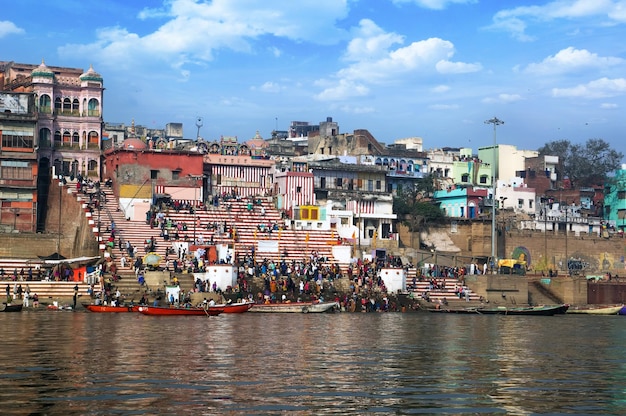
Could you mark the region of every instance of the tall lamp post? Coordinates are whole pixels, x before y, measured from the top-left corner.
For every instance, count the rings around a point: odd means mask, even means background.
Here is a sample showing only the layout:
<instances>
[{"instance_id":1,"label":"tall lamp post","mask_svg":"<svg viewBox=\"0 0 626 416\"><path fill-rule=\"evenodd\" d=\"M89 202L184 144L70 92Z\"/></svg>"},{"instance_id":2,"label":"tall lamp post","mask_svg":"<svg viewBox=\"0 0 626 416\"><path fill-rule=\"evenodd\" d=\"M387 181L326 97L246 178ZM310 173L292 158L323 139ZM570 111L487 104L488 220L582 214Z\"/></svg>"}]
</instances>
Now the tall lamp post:
<instances>
[{"instance_id":1,"label":"tall lamp post","mask_svg":"<svg viewBox=\"0 0 626 416\"><path fill-rule=\"evenodd\" d=\"M493 124L493 156L491 173L492 179L492 217L491 232L492 236L491 247L491 261L494 266L492 270L495 269L496 249L497 238L496 233L496 216L495 197L497 181L496 180L496 146L497 142L496 137L496 130L498 125L504 124L504 121L501 120L494 116L494 118L485 121L484 124Z\"/></svg>"}]
</instances>

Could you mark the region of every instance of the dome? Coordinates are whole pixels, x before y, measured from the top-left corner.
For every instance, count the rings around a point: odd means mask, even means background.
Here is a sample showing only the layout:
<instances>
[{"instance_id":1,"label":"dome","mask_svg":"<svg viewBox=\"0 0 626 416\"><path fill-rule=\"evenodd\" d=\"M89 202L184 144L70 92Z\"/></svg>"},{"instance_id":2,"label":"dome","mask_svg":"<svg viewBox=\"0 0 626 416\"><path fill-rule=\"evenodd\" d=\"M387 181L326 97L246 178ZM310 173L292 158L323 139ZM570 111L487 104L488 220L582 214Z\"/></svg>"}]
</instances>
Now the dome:
<instances>
[{"instance_id":1,"label":"dome","mask_svg":"<svg viewBox=\"0 0 626 416\"><path fill-rule=\"evenodd\" d=\"M91 64L88 70L88 71L80 75L80 77L79 77L81 81L94 81L101 82L103 81L102 76L93 69L92 65Z\"/></svg>"},{"instance_id":2,"label":"dome","mask_svg":"<svg viewBox=\"0 0 626 416\"><path fill-rule=\"evenodd\" d=\"M129 138L127 139L126 139L122 142L121 147L125 149L131 149L142 150L147 148L147 144L140 139L136 138Z\"/></svg>"},{"instance_id":3,"label":"dome","mask_svg":"<svg viewBox=\"0 0 626 416\"><path fill-rule=\"evenodd\" d=\"M34 77L47 77L54 78L54 72L48 68L43 59L40 65L31 72L31 76Z\"/></svg>"}]
</instances>

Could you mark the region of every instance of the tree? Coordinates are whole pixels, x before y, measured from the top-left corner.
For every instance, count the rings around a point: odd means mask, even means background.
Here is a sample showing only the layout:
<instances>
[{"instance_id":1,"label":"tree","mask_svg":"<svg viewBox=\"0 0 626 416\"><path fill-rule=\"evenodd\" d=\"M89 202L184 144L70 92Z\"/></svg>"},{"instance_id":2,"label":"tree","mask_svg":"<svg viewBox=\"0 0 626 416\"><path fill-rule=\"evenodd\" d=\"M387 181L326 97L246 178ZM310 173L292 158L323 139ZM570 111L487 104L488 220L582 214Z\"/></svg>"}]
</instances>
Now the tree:
<instances>
[{"instance_id":1,"label":"tree","mask_svg":"<svg viewBox=\"0 0 626 416\"><path fill-rule=\"evenodd\" d=\"M393 212L397 214L398 219L405 222L415 232L423 222L430 222L443 220L444 216L438 205L433 203L431 199L434 192L434 184L432 176L430 175L413 183L412 187L398 191L398 195L393 198Z\"/></svg>"},{"instance_id":2,"label":"tree","mask_svg":"<svg viewBox=\"0 0 626 416\"><path fill-rule=\"evenodd\" d=\"M567 140L559 140L546 143L544 146L538 149L540 155L558 156L563 167L562 176L568 177L571 183L574 188L602 184L606 181L608 173L614 171L619 168L624 155L622 153L610 148L610 145L602 139L589 139L584 145L578 144L573 144Z\"/></svg>"}]
</instances>

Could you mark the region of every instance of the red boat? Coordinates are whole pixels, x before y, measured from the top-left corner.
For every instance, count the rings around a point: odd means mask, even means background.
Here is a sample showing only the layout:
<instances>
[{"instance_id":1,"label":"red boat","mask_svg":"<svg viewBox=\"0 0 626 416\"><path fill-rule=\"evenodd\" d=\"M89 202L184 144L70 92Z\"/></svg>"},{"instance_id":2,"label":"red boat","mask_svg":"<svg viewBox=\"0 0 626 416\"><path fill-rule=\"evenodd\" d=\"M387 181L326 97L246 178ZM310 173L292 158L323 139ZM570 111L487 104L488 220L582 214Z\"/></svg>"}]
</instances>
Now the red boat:
<instances>
[{"instance_id":1,"label":"red boat","mask_svg":"<svg viewBox=\"0 0 626 416\"><path fill-rule=\"evenodd\" d=\"M86 304L82 304L86 309L92 312L105 313L116 313L133 312L137 312L139 308L139 305L127 306L118 306L102 305Z\"/></svg>"},{"instance_id":2,"label":"red boat","mask_svg":"<svg viewBox=\"0 0 626 416\"><path fill-rule=\"evenodd\" d=\"M232 314L238 314L246 312L255 305L253 302L239 302L241 303L222 304L211 306L213 308L223 308L223 313Z\"/></svg>"},{"instance_id":3,"label":"red boat","mask_svg":"<svg viewBox=\"0 0 626 416\"><path fill-rule=\"evenodd\" d=\"M210 306L205 309L205 308L192 307L188 308L166 307L140 306L137 310L144 315L157 316L215 316L221 314L223 311L223 307Z\"/></svg>"}]
</instances>

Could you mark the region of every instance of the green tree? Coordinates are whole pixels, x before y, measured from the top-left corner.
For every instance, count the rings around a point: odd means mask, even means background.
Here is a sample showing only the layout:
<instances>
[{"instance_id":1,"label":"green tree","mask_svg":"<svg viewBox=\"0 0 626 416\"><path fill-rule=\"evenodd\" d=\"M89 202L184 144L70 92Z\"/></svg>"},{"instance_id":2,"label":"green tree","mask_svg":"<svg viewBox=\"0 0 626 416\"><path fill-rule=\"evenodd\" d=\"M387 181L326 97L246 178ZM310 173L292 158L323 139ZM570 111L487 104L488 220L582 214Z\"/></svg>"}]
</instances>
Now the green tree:
<instances>
[{"instance_id":1,"label":"green tree","mask_svg":"<svg viewBox=\"0 0 626 416\"><path fill-rule=\"evenodd\" d=\"M584 145L578 144L573 144L567 140L559 140L546 143L543 147L539 148L538 151L541 156L547 155L558 156L563 168L562 177L568 177L571 183L574 188L594 185L598 184L603 185L607 178L607 174L614 171L619 168L624 155L622 153L612 149L608 143L602 139L589 139Z\"/></svg>"},{"instance_id":2,"label":"green tree","mask_svg":"<svg viewBox=\"0 0 626 416\"><path fill-rule=\"evenodd\" d=\"M444 216L438 205L432 202L432 197L434 190L434 182L432 176L428 176L413 183L412 187L401 189L393 199L393 211L397 216L399 221L403 222L409 226L412 231L418 230L423 223L434 222L442 220Z\"/></svg>"}]
</instances>

